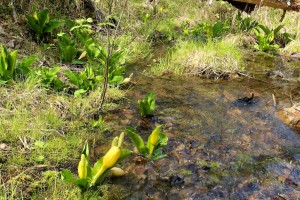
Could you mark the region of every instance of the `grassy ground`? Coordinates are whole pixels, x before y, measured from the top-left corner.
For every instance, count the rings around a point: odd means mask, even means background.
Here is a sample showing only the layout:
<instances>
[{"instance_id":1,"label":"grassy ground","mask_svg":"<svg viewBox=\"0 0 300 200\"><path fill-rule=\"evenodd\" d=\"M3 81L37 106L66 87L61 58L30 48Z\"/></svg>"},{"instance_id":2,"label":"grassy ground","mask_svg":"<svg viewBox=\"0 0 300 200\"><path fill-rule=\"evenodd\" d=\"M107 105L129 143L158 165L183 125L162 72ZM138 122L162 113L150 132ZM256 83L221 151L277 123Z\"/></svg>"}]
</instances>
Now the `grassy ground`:
<instances>
[{"instance_id":1,"label":"grassy ground","mask_svg":"<svg viewBox=\"0 0 300 200\"><path fill-rule=\"evenodd\" d=\"M238 38L228 37L217 42L211 41L205 44L193 41L184 41L178 42L174 48L174 50L170 52L169 56L153 67L152 68L153 73L158 74L162 74L167 71L172 71L178 74L184 74L194 76L199 76L211 78L224 77L231 73L243 70L242 55L239 51L237 43ZM228 46L229 42L232 45Z\"/></svg>"},{"instance_id":2,"label":"grassy ground","mask_svg":"<svg viewBox=\"0 0 300 200\"><path fill-rule=\"evenodd\" d=\"M78 153L83 145L85 140L98 141L103 140L102 133L104 127L92 127L92 121L99 105L96 101L100 93L96 91L85 97L79 99L69 95L54 93L43 88L39 87L32 83L27 83L23 84L16 84L9 87L1 87L0 93L4 98L1 99L1 113L0 117L1 123L1 144L3 145L1 151L1 195L3 199L30 198L40 199L46 192L47 196L58 195L52 198L59 198L65 195L69 199L76 199L79 195L79 190L62 182L60 178L59 171L63 169L69 168L76 171L79 157ZM109 90L111 102L123 98L123 92ZM111 109L115 108L113 104L108 104Z\"/></svg>"},{"instance_id":3,"label":"grassy ground","mask_svg":"<svg viewBox=\"0 0 300 200\"><path fill-rule=\"evenodd\" d=\"M23 80L0 86L0 122L0 199L39 199L43 198L58 199L66 199L99 198L99 189L103 192L104 197L108 198L107 185L103 185L96 190L88 192L81 198L79 189L62 181L60 177L61 170L67 168L76 173L81 149L86 139L94 144L103 139L102 132L106 130L105 125L98 127L92 127L92 121L98 118L99 97L101 92L101 87L91 92L85 96L76 98L66 91L57 92L34 79ZM115 5L115 12L122 15L121 25L122 29L116 40L119 48L126 49L126 65L140 61L155 54L153 47L158 42L171 44L169 51L164 58L154 63L151 69L153 74L161 74L168 70L178 74L186 74L214 78L218 78L237 71L244 70L242 50L246 49L252 51L257 39L252 31L244 32L238 29L236 19L237 11L227 3L215 2L211 7L205 2L190 0L163 1L156 3L135 0L129 2L124 6L119 1ZM49 7L51 15L61 19L73 19L83 17L83 12L76 11L77 5L72 1L68 4L61 5L51 1L33 1L30 5L23 1L15 5L15 9L18 15L18 23L14 23L11 14L13 9L6 0L0 7L0 26L6 31L0 41L12 49L18 49L21 58L35 53L39 59L33 67L38 68L48 63L62 66L66 69L71 67L60 61L58 49L55 45L56 33L51 36L53 44L37 43L33 40L26 26L25 14L32 13L32 5L38 5L37 8ZM299 14L288 13L283 22L286 26L281 32L287 32L295 35L295 40L284 47L283 52L288 54L299 52L300 30ZM278 27L281 11L261 7L252 14L252 19L271 28ZM124 98L125 91L113 86L107 93L107 103L104 108L104 113L117 108L117 102ZM196 27L200 24L206 23L208 27L219 21L224 25L224 30L215 36L207 29L197 34ZM100 2L99 7L106 13L108 7ZM205 40L200 40L203 35Z\"/></svg>"}]
</instances>

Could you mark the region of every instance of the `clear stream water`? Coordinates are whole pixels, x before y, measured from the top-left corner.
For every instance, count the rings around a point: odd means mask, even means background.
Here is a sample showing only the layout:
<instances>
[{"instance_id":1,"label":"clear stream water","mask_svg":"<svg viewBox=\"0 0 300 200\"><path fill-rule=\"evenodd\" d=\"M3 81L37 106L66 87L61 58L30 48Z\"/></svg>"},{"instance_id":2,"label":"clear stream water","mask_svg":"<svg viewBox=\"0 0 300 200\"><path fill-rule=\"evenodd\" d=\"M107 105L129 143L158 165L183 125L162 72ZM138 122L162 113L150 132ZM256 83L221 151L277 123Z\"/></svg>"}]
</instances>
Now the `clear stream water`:
<instances>
[{"instance_id":1,"label":"clear stream water","mask_svg":"<svg viewBox=\"0 0 300 200\"><path fill-rule=\"evenodd\" d=\"M169 157L153 162L144 162L138 157L122 162L128 174L124 177L112 180L111 193L111 199L235 199L260 199L295 200L300 199L300 133L286 125L278 118L276 111L281 108L290 106L290 95L299 96L299 84L292 82L267 78L263 75L267 70L280 71L296 79L300 78L295 76L295 71L300 70L296 67L288 71L281 70L287 63L282 64L282 59L278 58L265 59L252 57L248 59L248 68L258 79L242 78L216 81L190 77L177 77L173 75L154 77L141 73L140 69L133 70L135 85L128 92L128 99L122 104L121 109L107 115L105 119L113 130L112 138L127 126L136 127L138 132L146 139L156 124L164 124L164 132L169 136L169 142L164 151ZM143 98L148 91L156 92L156 107L153 118L145 120L140 118L137 100ZM236 100L249 95L253 92L255 96L252 104L243 104ZM277 104L274 108L272 93L276 96ZM127 146L131 147L129 138L127 136Z\"/></svg>"}]
</instances>

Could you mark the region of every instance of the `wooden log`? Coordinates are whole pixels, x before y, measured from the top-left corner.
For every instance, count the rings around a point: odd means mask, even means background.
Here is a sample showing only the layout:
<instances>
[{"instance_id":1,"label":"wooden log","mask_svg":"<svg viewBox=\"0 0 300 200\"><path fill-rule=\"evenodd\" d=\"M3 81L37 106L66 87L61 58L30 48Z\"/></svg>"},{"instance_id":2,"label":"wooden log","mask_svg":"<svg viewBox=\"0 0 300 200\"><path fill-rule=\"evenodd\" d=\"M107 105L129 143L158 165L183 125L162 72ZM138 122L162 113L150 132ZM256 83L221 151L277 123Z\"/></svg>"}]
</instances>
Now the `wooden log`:
<instances>
[{"instance_id":1,"label":"wooden log","mask_svg":"<svg viewBox=\"0 0 300 200\"><path fill-rule=\"evenodd\" d=\"M277 8L289 11L295 11L300 12L300 0L229 0L232 1L243 2L245 3L254 4L262 6L266 6L270 7Z\"/></svg>"}]
</instances>

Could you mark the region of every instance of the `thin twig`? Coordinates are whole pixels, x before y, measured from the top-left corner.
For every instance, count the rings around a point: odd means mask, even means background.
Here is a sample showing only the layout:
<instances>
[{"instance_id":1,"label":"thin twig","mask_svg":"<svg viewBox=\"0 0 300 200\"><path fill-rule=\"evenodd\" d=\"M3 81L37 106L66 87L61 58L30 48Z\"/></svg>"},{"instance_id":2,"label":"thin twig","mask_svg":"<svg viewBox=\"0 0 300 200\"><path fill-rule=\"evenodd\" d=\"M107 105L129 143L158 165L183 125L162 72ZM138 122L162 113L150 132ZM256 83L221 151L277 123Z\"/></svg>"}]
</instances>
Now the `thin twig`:
<instances>
[{"instance_id":1,"label":"thin twig","mask_svg":"<svg viewBox=\"0 0 300 200\"><path fill-rule=\"evenodd\" d=\"M19 138L25 149L29 149L30 151L30 148L28 144L25 136L24 135L24 139L22 139L19 135Z\"/></svg>"},{"instance_id":2,"label":"thin twig","mask_svg":"<svg viewBox=\"0 0 300 200\"><path fill-rule=\"evenodd\" d=\"M117 31L120 25L121 20L125 9L126 3L127 5L128 0L126 0L125 4L124 5L124 9L122 9L122 11L120 15L120 19L119 19L115 30L113 39L111 44L111 31L109 27L106 28L107 38L107 43L108 41L107 48L108 54L106 58L105 69L103 87L101 88L103 88L100 99L100 105L98 109L101 113L106 97L106 94L108 86L108 79L109 73L110 61L112 54L113 47L114 47L117 34ZM108 14L110 17L112 13L112 9L114 1L112 0L109 2L109 10Z\"/></svg>"},{"instance_id":3,"label":"thin twig","mask_svg":"<svg viewBox=\"0 0 300 200\"><path fill-rule=\"evenodd\" d=\"M107 88L108 86L108 82L109 68L109 64L111 56L112 51L111 48L110 33L110 28L108 27L106 27L107 39L108 44L107 45L107 50L108 54L106 58L105 67L104 77L103 88L100 99L100 105L98 110L101 112L102 110L103 105L105 100ZM109 13L107 14L111 15L112 11L112 8L113 0L109 2Z\"/></svg>"},{"instance_id":4,"label":"thin twig","mask_svg":"<svg viewBox=\"0 0 300 200\"><path fill-rule=\"evenodd\" d=\"M290 91L289 98L290 96L290 101L293 107L295 105L293 101L292 95Z\"/></svg>"},{"instance_id":5,"label":"thin twig","mask_svg":"<svg viewBox=\"0 0 300 200\"><path fill-rule=\"evenodd\" d=\"M275 108L277 106L276 99L275 95L273 94L272 93L273 105Z\"/></svg>"}]
</instances>

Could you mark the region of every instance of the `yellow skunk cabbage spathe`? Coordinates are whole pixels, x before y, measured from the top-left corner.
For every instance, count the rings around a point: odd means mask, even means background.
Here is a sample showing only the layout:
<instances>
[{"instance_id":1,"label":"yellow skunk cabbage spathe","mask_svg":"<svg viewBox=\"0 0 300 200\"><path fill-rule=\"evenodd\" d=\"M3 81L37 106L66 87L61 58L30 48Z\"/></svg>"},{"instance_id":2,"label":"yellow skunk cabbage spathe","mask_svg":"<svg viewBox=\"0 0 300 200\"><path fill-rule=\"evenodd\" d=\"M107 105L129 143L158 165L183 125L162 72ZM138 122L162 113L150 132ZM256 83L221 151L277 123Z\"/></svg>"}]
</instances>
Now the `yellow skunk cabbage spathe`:
<instances>
[{"instance_id":1,"label":"yellow skunk cabbage spathe","mask_svg":"<svg viewBox=\"0 0 300 200\"><path fill-rule=\"evenodd\" d=\"M88 143L89 142L85 141L85 144L82 151L81 155L81 159L78 165L78 174L80 179L85 178L87 178L89 162L88 160L89 158L89 148Z\"/></svg>"},{"instance_id":2,"label":"yellow skunk cabbage spathe","mask_svg":"<svg viewBox=\"0 0 300 200\"><path fill-rule=\"evenodd\" d=\"M119 138L117 137L115 137L112 143L112 145L108 152L104 155L102 165L100 169L97 173L92 179L92 180L91 184L94 185L99 177L108 169L113 167L121 156L121 147L124 137L124 132L122 132Z\"/></svg>"},{"instance_id":3,"label":"yellow skunk cabbage spathe","mask_svg":"<svg viewBox=\"0 0 300 200\"><path fill-rule=\"evenodd\" d=\"M35 12L34 10L33 17L37 20L35 21L39 21L38 15L36 10Z\"/></svg>"},{"instance_id":4,"label":"yellow skunk cabbage spathe","mask_svg":"<svg viewBox=\"0 0 300 200\"><path fill-rule=\"evenodd\" d=\"M87 170L88 162L84 154L81 154L81 159L78 166L78 174L80 179L88 177L87 176Z\"/></svg>"},{"instance_id":5,"label":"yellow skunk cabbage spathe","mask_svg":"<svg viewBox=\"0 0 300 200\"><path fill-rule=\"evenodd\" d=\"M149 147L149 154L152 155L154 149L157 144L158 144L160 131L162 127L162 125L157 126L155 129L154 129L149 137L150 137L148 142L150 142Z\"/></svg>"}]
</instances>

